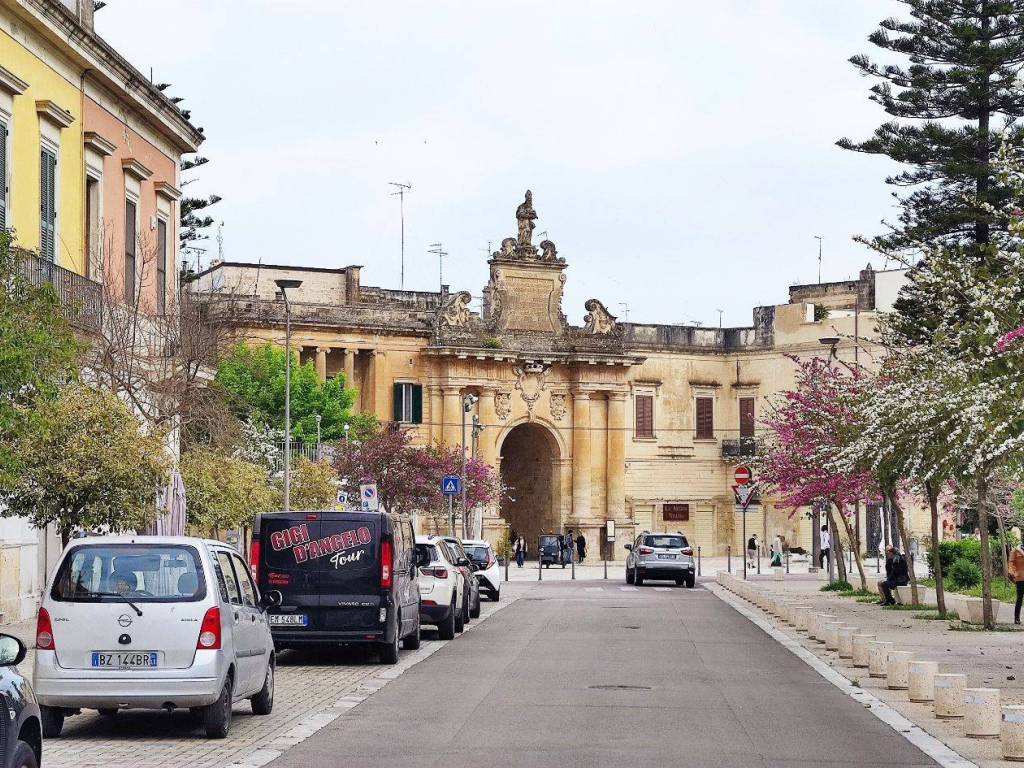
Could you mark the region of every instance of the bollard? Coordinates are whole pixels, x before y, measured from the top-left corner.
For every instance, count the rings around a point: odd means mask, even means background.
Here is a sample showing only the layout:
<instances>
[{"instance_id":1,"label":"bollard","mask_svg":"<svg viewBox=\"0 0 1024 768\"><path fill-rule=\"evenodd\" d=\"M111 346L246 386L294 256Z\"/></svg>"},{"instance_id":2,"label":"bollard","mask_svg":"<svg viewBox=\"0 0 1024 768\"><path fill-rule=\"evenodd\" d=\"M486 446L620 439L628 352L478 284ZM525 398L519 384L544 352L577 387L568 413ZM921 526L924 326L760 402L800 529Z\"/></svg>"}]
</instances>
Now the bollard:
<instances>
[{"instance_id":1,"label":"bollard","mask_svg":"<svg viewBox=\"0 0 1024 768\"><path fill-rule=\"evenodd\" d=\"M909 665L914 653L907 651L890 651L887 656L886 675L886 686L891 690L907 690L909 683Z\"/></svg>"},{"instance_id":2,"label":"bollard","mask_svg":"<svg viewBox=\"0 0 1024 768\"><path fill-rule=\"evenodd\" d=\"M780 566L773 566L772 568L774 581L784 581L784 569Z\"/></svg>"},{"instance_id":3,"label":"bollard","mask_svg":"<svg viewBox=\"0 0 1024 768\"><path fill-rule=\"evenodd\" d=\"M815 613L809 629L809 637L814 640L820 643L824 643L824 638L823 634L824 628L824 623L835 619L834 615L829 613Z\"/></svg>"},{"instance_id":4,"label":"bollard","mask_svg":"<svg viewBox=\"0 0 1024 768\"><path fill-rule=\"evenodd\" d=\"M787 549L785 557L785 566L786 574L790 574L790 555L788 549Z\"/></svg>"},{"instance_id":5,"label":"bollard","mask_svg":"<svg viewBox=\"0 0 1024 768\"><path fill-rule=\"evenodd\" d=\"M880 555L876 554L876 574L880 574L880 567L881 559Z\"/></svg>"},{"instance_id":6,"label":"bollard","mask_svg":"<svg viewBox=\"0 0 1024 768\"><path fill-rule=\"evenodd\" d=\"M908 668L908 697L911 702L922 703L932 702L934 698L934 679L938 669L938 663L933 661L911 661Z\"/></svg>"},{"instance_id":7,"label":"bollard","mask_svg":"<svg viewBox=\"0 0 1024 768\"><path fill-rule=\"evenodd\" d=\"M1018 705L1003 706L1001 730L1002 755L1007 761L1024 762L1024 706Z\"/></svg>"},{"instance_id":8,"label":"bollard","mask_svg":"<svg viewBox=\"0 0 1024 768\"><path fill-rule=\"evenodd\" d=\"M888 654L894 647L894 643L889 641L876 641L869 642L869 661L868 665L869 671L869 676L875 678L885 678L887 670L887 660Z\"/></svg>"},{"instance_id":9,"label":"bollard","mask_svg":"<svg viewBox=\"0 0 1024 768\"><path fill-rule=\"evenodd\" d=\"M1001 714L999 689L991 688L969 688L964 690L965 698L965 732L968 737L977 738L994 738L1000 736L1000 726Z\"/></svg>"},{"instance_id":10,"label":"bollard","mask_svg":"<svg viewBox=\"0 0 1024 768\"><path fill-rule=\"evenodd\" d=\"M964 696L965 690L965 674L936 674L934 680L934 716L941 719L964 718L965 704Z\"/></svg>"},{"instance_id":11,"label":"bollard","mask_svg":"<svg viewBox=\"0 0 1024 768\"><path fill-rule=\"evenodd\" d=\"M852 654L853 666L856 668L867 668L869 665L869 644L877 638L872 634L855 634L852 639Z\"/></svg>"},{"instance_id":12,"label":"bollard","mask_svg":"<svg viewBox=\"0 0 1024 768\"><path fill-rule=\"evenodd\" d=\"M838 633L838 642L837 649L839 658L844 659L852 659L853 655L853 636L859 632L858 627L848 626L843 626Z\"/></svg>"},{"instance_id":13,"label":"bollard","mask_svg":"<svg viewBox=\"0 0 1024 768\"><path fill-rule=\"evenodd\" d=\"M727 571L731 574L731 545L727 545Z\"/></svg>"},{"instance_id":14,"label":"bollard","mask_svg":"<svg viewBox=\"0 0 1024 768\"><path fill-rule=\"evenodd\" d=\"M795 619L794 626L798 632L808 632L809 627L808 624L813 615L813 608L809 606L798 606L795 611Z\"/></svg>"},{"instance_id":15,"label":"bollard","mask_svg":"<svg viewBox=\"0 0 1024 768\"><path fill-rule=\"evenodd\" d=\"M831 621L824 624L824 637L825 649L834 651L838 650L838 630L846 625L839 621Z\"/></svg>"},{"instance_id":16,"label":"bollard","mask_svg":"<svg viewBox=\"0 0 1024 768\"><path fill-rule=\"evenodd\" d=\"M702 547L698 546L697 551L697 575L700 576L702 575L701 566L701 548Z\"/></svg>"}]
</instances>

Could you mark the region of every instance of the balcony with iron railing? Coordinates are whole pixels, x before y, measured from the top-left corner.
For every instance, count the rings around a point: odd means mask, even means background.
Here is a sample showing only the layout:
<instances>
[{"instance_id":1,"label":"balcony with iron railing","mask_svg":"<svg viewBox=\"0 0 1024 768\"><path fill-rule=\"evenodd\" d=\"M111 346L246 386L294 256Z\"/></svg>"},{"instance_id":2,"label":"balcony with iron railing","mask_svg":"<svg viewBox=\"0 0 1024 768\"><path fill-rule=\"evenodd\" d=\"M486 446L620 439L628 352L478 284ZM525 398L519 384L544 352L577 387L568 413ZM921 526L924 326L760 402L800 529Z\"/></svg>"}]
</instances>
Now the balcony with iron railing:
<instances>
[{"instance_id":1,"label":"balcony with iron railing","mask_svg":"<svg viewBox=\"0 0 1024 768\"><path fill-rule=\"evenodd\" d=\"M761 438L753 437L743 437L736 439L725 439L721 441L722 458L740 458L757 456L763 446L763 442Z\"/></svg>"},{"instance_id":2,"label":"balcony with iron railing","mask_svg":"<svg viewBox=\"0 0 1024 768\"><path fill-rule=\"evenodd\" d=\"M62 311L68 322L78 329L90 332L98 330L100 322L102 305L102 286L98 283L61 266L26 251L22 253L22 271L27 281L32 285L38 287L49 285L53 287Z\"/></svg>"}]
</instances>

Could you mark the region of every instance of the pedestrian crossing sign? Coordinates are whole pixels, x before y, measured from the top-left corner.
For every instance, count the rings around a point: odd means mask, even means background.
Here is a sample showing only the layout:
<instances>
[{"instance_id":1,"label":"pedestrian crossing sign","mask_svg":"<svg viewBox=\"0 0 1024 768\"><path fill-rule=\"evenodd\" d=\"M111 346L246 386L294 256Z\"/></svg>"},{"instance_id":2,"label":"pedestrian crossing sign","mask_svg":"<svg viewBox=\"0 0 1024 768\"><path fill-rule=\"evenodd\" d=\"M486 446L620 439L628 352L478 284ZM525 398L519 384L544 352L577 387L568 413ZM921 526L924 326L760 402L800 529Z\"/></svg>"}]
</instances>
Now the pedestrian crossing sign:
<instances>
[{"instance_id":1,"label":"pedestrian crossing sign","mask_svg":"<svg viewBox=\"0 0 1024 768\"><path fill-rule=\"evenodd\" d=\"M443 495L448 496L455 496L460 494L462 490L462 481L460 477L456 475L445 475L442 480L441 487Z\"/></svg>"}]
</instances>

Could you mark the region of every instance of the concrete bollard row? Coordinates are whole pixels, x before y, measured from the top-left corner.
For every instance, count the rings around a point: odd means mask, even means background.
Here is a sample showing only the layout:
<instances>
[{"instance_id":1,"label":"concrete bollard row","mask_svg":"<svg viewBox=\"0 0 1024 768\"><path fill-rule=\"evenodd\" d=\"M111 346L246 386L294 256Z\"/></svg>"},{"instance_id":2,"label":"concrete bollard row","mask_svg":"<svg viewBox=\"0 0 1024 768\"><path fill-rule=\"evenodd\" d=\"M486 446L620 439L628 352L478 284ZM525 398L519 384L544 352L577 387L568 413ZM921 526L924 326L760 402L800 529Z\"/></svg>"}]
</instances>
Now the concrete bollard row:
<instances>
[{"instance_id":1,"label":"concrete bollard row","mask_svg":"<svg viewBox=\"0 0 1024 768\"><path fill-rule=\"evenodd\" d=\"M840 659L853 659L853 637L859 632L858 628L848 625L841 628L838 633L837 653Z\"/></svg>"},{"instance_id":2,"label":"concrete bollard row","mask_svg":"<svg viewBox=\"0 0 1024 768\"><path fill-rule=\"evenodd\" d=\"M887 658L886 673L886 683L888 689L895 690L906 690L909 686L909 665L914 653L907 651L889 651Z\"/></svg>"},{"instance_id":3,"label":"concrete bollard row","mask_svg":"<svg viewBox=\"0 0 1024 768\"><path fill-rule=\"evenodd\" d=\"M876 635L866 634L855 634L852 639L852 654L853 666L856 668L869 668L869 648L871 643L876 640Z\"/></svg>"},{"instance_id":4,"label":"concrete bollard row","mask_svg":"<svg viewBox=\"0 0 1024 768\"><path fill-rule=\"evenodd\" d=\"M1018 705L1009 705L1002 708L1001 737L1002 755L1007 761L1024 762L1024 706Z\"/></svg>"},{"instance_id":5,"label":"concrete bollard row","mask_svg":"<svg viewBox=\"0 0 1024 768\"><path fill-rule=\"evenodd\" d=\"M911 702L926 703L934 701L934 680L938 670L938 663L933 661L911 661L908 670L908 697Z\"/></svg>"},{"instance_id":6,"label":"concrete bollard row","mask_svg":"<svg viewBox=\"0 0 1024 768\"><path fill-rule=\"evenodd\" d=\"M962 674L936 674L934 678L934 713L936 718L945 719L962 718L965 714L965 684L966 676Z\"/></svg>"},{"instance_id":7,"label":"concrete bollard row","mask_svg":"<svg viewBox=\"0 0 1024 768\"><path fill-rule=\"evenodd\" d=\"M1000 690L992 688L969 688L964 690L965 698L965 732L968 737L977 738L995 738L1000 736L1001 721Z\"/></svg>"}]
</instances>

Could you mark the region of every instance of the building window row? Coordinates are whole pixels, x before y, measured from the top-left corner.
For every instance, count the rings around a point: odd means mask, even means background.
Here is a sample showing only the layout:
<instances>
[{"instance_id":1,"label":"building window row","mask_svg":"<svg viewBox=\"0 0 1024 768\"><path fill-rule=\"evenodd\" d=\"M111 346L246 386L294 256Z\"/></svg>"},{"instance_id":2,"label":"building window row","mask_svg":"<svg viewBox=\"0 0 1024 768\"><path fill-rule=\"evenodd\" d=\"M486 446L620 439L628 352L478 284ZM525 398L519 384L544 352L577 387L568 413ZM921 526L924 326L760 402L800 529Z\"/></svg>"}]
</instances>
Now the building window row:
<instances>
[{"instance_id":1,"label":"building window row","mask_svg":"<svg viewBox=\"0 0 1024 768\"><path fill-rule=\"evenodd\" d=\"M651 393L638 393L633 396L634 408L634 439L652 439L656 438L655 425L655 396ZM715 440L714 396L698 395L694 400L694 437L698 440ZM753 438L755 434L755 397L740 397L739 402L739 438Z\"/></svg>"},{"instance_id":2,"label":"building window row","mask_svg":"<svg viewBox=\"0 0 1024 768\"><path fill-rule=\"evenodd\" d=\"M395 423L418 424L423 424L423 386L419 384L398 382L393 385L393 419Z\"/></svg>"}]
</instances>

